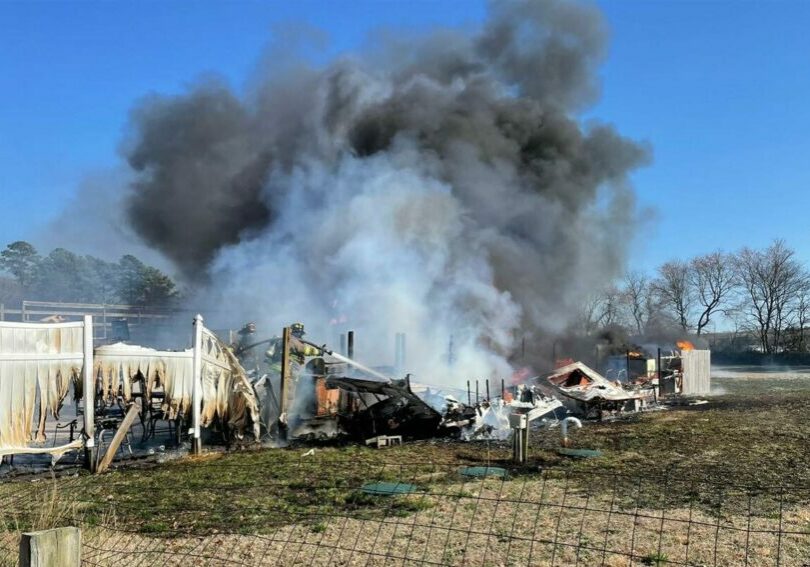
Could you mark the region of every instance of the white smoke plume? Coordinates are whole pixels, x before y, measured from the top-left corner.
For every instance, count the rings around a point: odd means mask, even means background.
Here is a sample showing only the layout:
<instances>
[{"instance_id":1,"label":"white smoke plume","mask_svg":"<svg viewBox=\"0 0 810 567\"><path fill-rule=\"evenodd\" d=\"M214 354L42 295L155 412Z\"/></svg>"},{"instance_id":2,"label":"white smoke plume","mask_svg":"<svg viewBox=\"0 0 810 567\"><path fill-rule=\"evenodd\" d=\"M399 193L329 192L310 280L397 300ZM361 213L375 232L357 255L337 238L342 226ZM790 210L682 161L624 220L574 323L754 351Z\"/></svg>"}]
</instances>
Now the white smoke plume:
<instances>
[{"instance_id":1,"label":"white smoke plume","mask_svg":"<svg viewBox=\"0 0 810 567\"><path fill-rule=\"evenodd\" d=\"M255 319L268 334L293 321L305 322L314 341L333 341L338 331L351 328L358 332L358 356L370 365L391 362L395 332L407 333L408 367L420 380L458 385L460 380L506 376L517 335L552 333L564 328L584 294L620 272L637 211L627 173L647 160L648 149L618 135L610 125L581 123L576 114L597 96L596 70L604 54L606 32L600 14L590 6L558 1L492 3L488 21L472 36L445 30L421 38L389 38L368 57L348 56L324 66L270 66L253 91L242 97L221 84L207 82L178 97L151 97L136 108L124 152L136 176L128 197L128 218L141 237L172 260L190 281L206 282L199 292L234 321ZM455 362L448 366L448 342L452 335Z\"/></svg>"}]
</instances>

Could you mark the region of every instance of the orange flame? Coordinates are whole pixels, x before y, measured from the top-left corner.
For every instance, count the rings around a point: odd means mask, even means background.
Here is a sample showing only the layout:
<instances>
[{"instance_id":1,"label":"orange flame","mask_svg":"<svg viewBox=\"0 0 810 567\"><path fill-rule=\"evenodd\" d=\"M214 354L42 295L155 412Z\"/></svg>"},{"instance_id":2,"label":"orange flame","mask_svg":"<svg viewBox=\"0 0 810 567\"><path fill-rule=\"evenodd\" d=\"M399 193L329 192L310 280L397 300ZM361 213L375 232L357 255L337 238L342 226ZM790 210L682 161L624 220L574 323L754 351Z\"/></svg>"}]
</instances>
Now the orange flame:
<instances>
[{"instance_id":1,"label":"orange flame","mask_svg":"<svg viewBox=\"0 0 810 567\"><path fill-rule=\"evenodd\" d=\"M689 341L685 340L680 340L676 342L676 346L682 351L690 351L695 349L694 345Z\"/></svg>"}]
</instances>

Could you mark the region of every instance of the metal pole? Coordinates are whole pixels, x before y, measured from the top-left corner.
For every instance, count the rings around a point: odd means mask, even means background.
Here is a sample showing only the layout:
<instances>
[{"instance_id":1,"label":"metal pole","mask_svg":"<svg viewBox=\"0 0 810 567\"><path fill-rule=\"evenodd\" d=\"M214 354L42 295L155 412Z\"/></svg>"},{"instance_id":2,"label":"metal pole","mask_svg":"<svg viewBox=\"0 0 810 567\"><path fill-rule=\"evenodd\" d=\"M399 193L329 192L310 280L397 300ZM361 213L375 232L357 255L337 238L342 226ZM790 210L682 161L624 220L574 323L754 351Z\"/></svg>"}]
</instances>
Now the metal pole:
<instances>
[{"instance_id":1,"label":"metal pole","mask_svg":"<svg viewBox=\"0 0 810 567\"><path fill-rule=\"evenodd\" d=\"M194 319L194 331L192 347L193 349L192 374L192 454L201 454L201 442L200 419L202 400L202 339L203 319L201 315L197 314Z\"/></svg>"},{"instance_id":2,"label":"metal pole","mask_svg":"<svg viewBox=\"0 0 810 567\"><path fill-rule=\"evenodd\" d=\"M626 379L629 384L630 381L630 352L628 349L626 352Z\"/></svg>"},{"instance_id":3,"label":"metal pole","mask_svg":"<svg viewBox=\"0 0 810 567\"><path fill-rule=\"evenodd\" d=\"M486 382L486 399L488 403L491 399L490 396L489 379L486 379L485 384Z\"/></svg>"},{"instance_id":4,"label":"metal pole","mask_svg":"<svg viewBox=\"0 0 810 567\"><path fill-rule=\"evenodd\" d=\"M476 404L480 403L479 402L479 382L476 378Z\"/></svg>"},{"instance_id":5,"label":"metal pole","mask_svg":"<svg viewBox=\"0 0 810 567\"><path fill-rule=\"evenodd\" d=\"M505 400L505 381L503 378L501 381L501 396L502 400Z\"/></svg>"},{"instance_id":6,"label":"metal pole","mask_svg":"<svg viewBox=\"0 0 810 567\"><path fill-rule=\"evenodd\" d=\"M355 358L354 357L354 331L349 331L348 334L348 346L347 357L351 359Z\"/></svg>"},{"instance_id":7,"label":"metal pole","mask_svg":"<svg viewBox=\"0 0 810 567\"><path fill-rule=\"evenodd\" d=\"M659 346L657 349L657 359L656 363L657 377L659 381L659 387L660 389L661 371L661 350Z\"/></svg>"},{"instance_id":8,"label":"metal pole","mask_svg":"<svg viewBox=\"0 0 810 567\"><path fill-rule=\"evenodd\" d=\"M657 349L657 354L656 367L658 382L658 391L659 395L663 394L662 388L661 375L662 375L661 370L661 350L659 346Z\"/></svg>"},{"instance_id":9,"label":"metal pole","mask_svg":"<svg viewBox=\"0 0 810 567\"><path fill-rule=\"evenodd\" d=\"M83 386L84 430L86 436L85 445L85 465L91 472L95 472L96 462L95 430L94 416L95 410L95 382L93 372L94 368L93 359L93 323L91 315L85 315L83 332L83 368L82 372Z\"/></svg>"},{"instance_id":10,"label":"metal pole","mask_svg":"<svg viewBox=\"0 0 810 567\"><path fill-rule=\"evenodd\" d=\"M471 381L467 380L467 386L468 402L468 406L472 405L471 402L471 391L470 382Z\"/></svg>"}]
</instances>

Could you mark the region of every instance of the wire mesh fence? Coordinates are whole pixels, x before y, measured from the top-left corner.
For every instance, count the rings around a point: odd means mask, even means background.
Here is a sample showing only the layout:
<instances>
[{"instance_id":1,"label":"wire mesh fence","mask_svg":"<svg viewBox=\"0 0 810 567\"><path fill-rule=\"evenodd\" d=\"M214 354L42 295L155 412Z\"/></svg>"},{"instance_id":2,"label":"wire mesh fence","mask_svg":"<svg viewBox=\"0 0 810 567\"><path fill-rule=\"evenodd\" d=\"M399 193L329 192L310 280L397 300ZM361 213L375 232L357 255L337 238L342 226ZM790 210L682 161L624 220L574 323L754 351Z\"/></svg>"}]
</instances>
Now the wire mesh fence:
<instances>
[{"instance_id":1,"label":"wire mesh fence","mask_svg":"<svg viewBox=\"0 0 810 567\"><path fill-rule=\"evenodd\" d=\"M84 565L494 565L766 565L789 566L810 565L810 487L785 485L761 487L737 485L727 479L692 478L681 473L638 477L610 471L581 471L569 469L421 463L370 463L363 460L328 460L309 457L260 464L229 464L226 460L168 465L160 468L93 477L88 475L3 483L0 488L4 527L0 541L0 564L16 565L19 532L65 525L81 527Z\"/></svg>"}]
</instances>

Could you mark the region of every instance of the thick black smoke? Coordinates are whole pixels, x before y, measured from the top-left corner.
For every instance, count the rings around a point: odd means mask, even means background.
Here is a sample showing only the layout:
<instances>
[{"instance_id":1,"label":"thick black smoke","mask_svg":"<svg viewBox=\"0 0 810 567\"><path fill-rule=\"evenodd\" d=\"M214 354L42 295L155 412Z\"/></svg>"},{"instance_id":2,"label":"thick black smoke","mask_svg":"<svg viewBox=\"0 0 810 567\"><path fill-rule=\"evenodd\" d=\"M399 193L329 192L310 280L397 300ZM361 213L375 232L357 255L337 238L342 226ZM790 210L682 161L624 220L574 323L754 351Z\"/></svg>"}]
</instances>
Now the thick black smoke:
<instances>
[{"instance_id":1,"label":"thick black smoke","mask_svg":"<svg viewBox=\"0 0 810 567\"><path fill-rule=\"evenodd\" d=\"M581 296L620 270L635 218L634 196L627 184L627 173L647 160L647 150L602 124L582 125L575 114L598 96L595 72L605 52L605 28L598 11L588 6L557 1L493 3L488 20L475 37L446 31L427 37L390 40L366 58L347 57L321 68L302 66L270 73L244 98L217 84L202 84L181 97L147 99L135 110L125 156L138 175L129 197L128 218L140 235L174 261L190 279L211 276L214 289L227 290L230 301L244 306L244 311L267 310L267 321L291 317L325 322L341 315L378 336L405 329L425 338L437 355L451 333L460 352L469 352L470 363L500 371L517 329L555 330L564 326ZM484 344L487 356L476 354Z\"/></svg>"}]
</instances>

